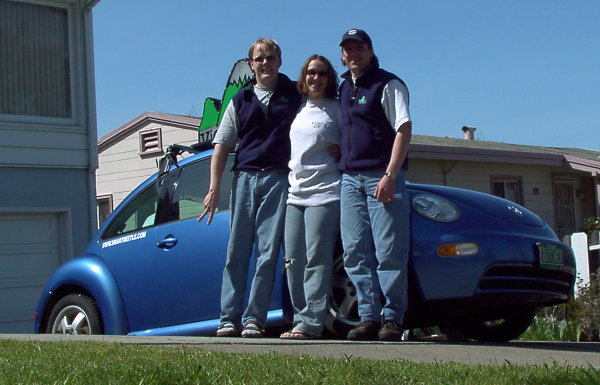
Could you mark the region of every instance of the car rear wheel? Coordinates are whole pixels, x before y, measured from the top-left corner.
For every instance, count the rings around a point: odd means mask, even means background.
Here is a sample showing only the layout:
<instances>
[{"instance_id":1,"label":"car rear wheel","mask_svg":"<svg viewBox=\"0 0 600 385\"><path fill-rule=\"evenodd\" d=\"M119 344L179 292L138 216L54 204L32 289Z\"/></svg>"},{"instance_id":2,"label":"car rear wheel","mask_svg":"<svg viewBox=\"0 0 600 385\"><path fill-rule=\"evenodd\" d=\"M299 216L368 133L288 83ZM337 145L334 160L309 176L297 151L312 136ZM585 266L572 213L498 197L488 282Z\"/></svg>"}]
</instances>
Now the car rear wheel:
<instances>
[{"instance_id":1,"label":"car rear wheel","mask_svg":"<svg viewBox=\"0 0 600 385\"><path fill-rule=\"evenodd\" d=\"M333 264L333 271L332 286L330 289L328 304L328 310L325 322L328 331L341 338L345 338L349 330L355 327L360 321L358 314L358 302L356 290L353 284L349 278L344 268L343 256L340 252L334 259Z\"/></svg>"},{"instance_id":2,"label":"car rear wheel","mask_svg":"<svg viewBox=\"0 0 600 385\"><path fill-rule=\"evenodd\" d=\"M526 331L533 321L535 313L535 309L528 309L512 313L504 317L498 319L492 320L465 319L458 322L455 326L461 334L468 338L479 341L486 342L506 342L518 338L522 333Z\"/></svg>"},{"instance_id":3,"label":"car rear wheel","mask_svg":"<svg viewBox=\"0 0 600 385\"><path fill-rule=\"evenodd\" d=\"M46 333L53 334L82 335L103 334L103 329L99 310L96 303L88 296L81 294L69 294L58 301L52 310L47 325Z\"/></svg>"}]
</instances>

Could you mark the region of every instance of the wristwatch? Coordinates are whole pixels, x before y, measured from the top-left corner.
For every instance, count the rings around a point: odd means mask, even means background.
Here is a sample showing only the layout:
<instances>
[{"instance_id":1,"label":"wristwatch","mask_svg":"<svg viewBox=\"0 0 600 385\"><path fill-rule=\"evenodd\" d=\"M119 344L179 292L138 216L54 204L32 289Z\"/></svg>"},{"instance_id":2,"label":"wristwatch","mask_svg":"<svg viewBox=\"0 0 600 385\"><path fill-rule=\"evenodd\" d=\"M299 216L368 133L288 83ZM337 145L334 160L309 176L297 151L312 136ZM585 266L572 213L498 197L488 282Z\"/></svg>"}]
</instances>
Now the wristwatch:
<instances>
[{"instance_id":1,"label":"wristwatch","mask_svg":"<svg viewBox=\"0 0 600 385\"><path fill-rule=\"evenodd\" d=\"M397 175L398 174L388 171L387 170L384 174L384 175L389 177L393 180L396 179Z\"/></svg>"}]
</instances>

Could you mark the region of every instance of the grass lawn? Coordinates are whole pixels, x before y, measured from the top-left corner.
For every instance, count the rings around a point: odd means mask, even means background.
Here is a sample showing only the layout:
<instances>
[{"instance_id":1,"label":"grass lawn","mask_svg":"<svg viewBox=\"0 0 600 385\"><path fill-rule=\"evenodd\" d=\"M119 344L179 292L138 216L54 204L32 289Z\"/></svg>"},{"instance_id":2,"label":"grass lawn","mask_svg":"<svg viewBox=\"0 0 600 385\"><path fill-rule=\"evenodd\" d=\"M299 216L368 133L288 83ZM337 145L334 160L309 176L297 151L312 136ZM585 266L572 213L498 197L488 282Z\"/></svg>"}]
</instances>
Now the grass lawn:
<instances>
[{"instance_id":1,"label":"grass lawn","mask_svg":"<svg viewBox=\"0 0 600 385\"><path fill-rule=\"evenodd\" d=\"M151 346L93 342L28 342L7 340L0 342L0 384L45 384L120 384L282 384L286 385L313 384L473 384L507 385L528 384L579 384L584 385L600 384L600 370L592 368L578 368L557 366L516 366L512 365L492 366L439 363L423 364L400 360L380 361L357 359L350 356L343 359L328 359L303 356L290 356L274 353L263 355L212 353L184 346Z\"/></svg>"}]
</instances>

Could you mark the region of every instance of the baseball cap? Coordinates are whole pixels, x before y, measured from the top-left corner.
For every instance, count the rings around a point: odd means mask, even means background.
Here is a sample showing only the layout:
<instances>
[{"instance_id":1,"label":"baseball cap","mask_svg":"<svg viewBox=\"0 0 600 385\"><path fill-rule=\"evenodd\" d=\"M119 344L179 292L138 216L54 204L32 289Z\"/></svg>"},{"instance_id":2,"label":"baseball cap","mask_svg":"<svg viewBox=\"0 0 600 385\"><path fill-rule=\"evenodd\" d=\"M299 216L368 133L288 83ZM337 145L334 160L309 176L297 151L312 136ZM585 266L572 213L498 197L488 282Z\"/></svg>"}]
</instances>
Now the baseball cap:
<instances>
[{"instance_id":1,"label":"baseball cap","mask_svg":"<svg viewBox=\"0 0 600 385\"><path fill-rule=\"evenodd\" d=\"M346 32L345 32L339 45L342 46L345 41L348 40L354 40L364 44L366 44L370 47L372 47L372 41L368 34L363 30L359 29L351 29Z\"/></svg>"}]
</instances>

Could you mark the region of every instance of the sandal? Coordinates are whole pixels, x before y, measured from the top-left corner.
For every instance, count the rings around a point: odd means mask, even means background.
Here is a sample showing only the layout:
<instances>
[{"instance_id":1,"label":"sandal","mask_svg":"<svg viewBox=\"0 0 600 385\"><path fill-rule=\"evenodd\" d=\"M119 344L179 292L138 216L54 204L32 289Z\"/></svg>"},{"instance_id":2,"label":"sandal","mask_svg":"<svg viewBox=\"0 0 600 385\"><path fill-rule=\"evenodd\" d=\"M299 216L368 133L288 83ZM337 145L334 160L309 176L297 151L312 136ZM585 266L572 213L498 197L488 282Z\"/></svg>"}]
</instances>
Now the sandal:
<instances>
[{"instance_id":1,"label":"sandal","mask_svg":"<svg viewBox=\"0 0 600 385\"><path fill-rule=\"evenodd\" d=\"M320 338L320 336L314 335L309 334L300 329L298 329L294 328L280 335L280 339L289 340L301 340L316 339Z\"/></svg>"}]
</instances>

